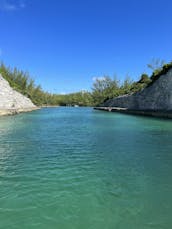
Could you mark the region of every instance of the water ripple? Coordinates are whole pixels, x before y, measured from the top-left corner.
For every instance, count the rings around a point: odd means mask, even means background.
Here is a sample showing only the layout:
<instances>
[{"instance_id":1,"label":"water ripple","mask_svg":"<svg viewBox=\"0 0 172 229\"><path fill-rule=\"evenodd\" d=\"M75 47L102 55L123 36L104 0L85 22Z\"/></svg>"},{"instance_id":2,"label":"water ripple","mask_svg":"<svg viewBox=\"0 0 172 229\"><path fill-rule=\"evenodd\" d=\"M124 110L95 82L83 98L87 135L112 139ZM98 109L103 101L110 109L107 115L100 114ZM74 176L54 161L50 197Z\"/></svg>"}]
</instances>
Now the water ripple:
<instances>
[{"instance_id":1,"label":"water ripple","mask_svg":"<svg viewBox=\"0 0 172 229\"><path fill-rule=\"evenodd\" d=\"M171 228L172 224L171 216L172 206L171 192L172 188L172 166L172 147L171 143L172 131L172 123L168 121L92 111L90 108L59 108L55 109L45 109L34 112L13 117L6 117L0 118L0 228L17 228L37 228L88 229L115 229L132 229Z\"/></svg>"}]
</instances>

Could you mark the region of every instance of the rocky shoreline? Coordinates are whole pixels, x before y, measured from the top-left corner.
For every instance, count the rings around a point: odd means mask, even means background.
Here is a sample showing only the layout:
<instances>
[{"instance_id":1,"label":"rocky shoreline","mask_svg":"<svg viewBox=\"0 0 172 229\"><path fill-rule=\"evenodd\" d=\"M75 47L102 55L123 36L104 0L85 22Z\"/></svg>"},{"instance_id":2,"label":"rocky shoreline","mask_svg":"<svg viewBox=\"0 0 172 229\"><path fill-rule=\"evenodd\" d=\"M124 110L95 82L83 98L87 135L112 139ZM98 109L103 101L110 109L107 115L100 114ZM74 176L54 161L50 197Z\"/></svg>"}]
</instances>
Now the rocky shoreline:
<instances>
[{"instance_id":1,"label":"rocky shoreline","mask_svg":"<svg viewBox=\"0 0 172 229\"><path fill-rule=\"evenodd\" d=\"M153 117L162 118L172 119L172 111L167 111L161 110L163 111L157 110L159 111L151 110L132 110L123 108L115 107L94 107L95 110L97 110L109 112L113 112L126 114L135 115L149 116Z\"/></svg>"},{"instance_id":2,"label":"rocky shoreline","mask_svg":"<svg viewBox=\"0 0 172 229\"><path fill-rule=\"evenodd\" d=\"M0 116L2 116L15 115L20 113L29 112L40 109L39 107L34 107L36 108L32 108L18 109L13 108L15 109L0 109Z\"/></svg>"}]
</instances>

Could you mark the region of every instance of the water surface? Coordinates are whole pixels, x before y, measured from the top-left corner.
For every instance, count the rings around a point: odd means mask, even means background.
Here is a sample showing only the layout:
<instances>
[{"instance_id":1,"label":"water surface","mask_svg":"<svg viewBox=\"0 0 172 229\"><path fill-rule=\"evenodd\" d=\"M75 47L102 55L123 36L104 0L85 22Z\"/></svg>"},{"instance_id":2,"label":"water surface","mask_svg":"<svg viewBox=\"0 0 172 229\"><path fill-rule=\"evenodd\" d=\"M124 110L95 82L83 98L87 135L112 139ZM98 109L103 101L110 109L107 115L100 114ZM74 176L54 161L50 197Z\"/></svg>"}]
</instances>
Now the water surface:
<instances>
[{"instance_id":1,"label":"water surface","mask_svg":"<svg viewBox=\"0 0 172 229\"><path fill-rule=\"evenodd\" d=\"M166 120L95 111L90 108L47 108L29 113L0 118L0 229L31 229L35 228L46 229L145 229L151 228L162 229L172 229L172 143L172 120Z\"/></svg>"}]
</instances>

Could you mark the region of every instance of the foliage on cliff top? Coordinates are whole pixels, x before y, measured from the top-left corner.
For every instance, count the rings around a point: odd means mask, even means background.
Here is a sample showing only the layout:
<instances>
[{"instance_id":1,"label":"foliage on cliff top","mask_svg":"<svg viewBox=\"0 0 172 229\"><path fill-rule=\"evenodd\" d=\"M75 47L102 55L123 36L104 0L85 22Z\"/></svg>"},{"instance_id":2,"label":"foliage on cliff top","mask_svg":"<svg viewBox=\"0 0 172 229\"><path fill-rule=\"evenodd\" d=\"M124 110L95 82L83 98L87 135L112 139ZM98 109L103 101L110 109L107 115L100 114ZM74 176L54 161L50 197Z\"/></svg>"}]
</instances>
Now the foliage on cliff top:
<instances>
[{"instance_id":1,"label":"foliage on cliff top","mask_svg":"<svg viewBox=\"0 0 172 229\"><path fill-rule=\"evenodd\" d=\"M43 91L40 85L35 85L35 84L34 80L30 77L29 73L21 71L16 68L13 69L9 67L7 67L2 63L1 62L0 68L0 72L4 78L5 79L7 80L12 88L31 99L34 104L38 106L55 105L74 105L76 104L82 106L91 106L92 104L92 98L91 93L84 91L79 92L66 95L54 94L53 94Z\"/></svg>"},{"instance_id":2,"label":"foliage on cliff top","mask_svg":"<svg viewBox=\"0 0 172 229\"><path fill-rule=\"evenodd\" d=\"M11 87L23 94L32 100L33 103L39 106L45 105L67 105L74 106L72 105L87 106L96 106L111 98L126 94L129 94L137 92L147 87L152 85L160 76L166 74L172 67L172 62L162 65L163 61L155 61L155 65L150 64L150 68L154 71L150 77L145 73L141 75L139 80L135 82L128 77L121 83L117 78L112 79L112 78L108 76L100 77L96 78L93 83L92 92L82 91L74 93L63 95L57 94L53 94L43 91L40 85L35 85L34 80L30 77L29 73L21 71L15 68L13 69L7 67L2 63L0 66L0 72L4 78L8 81Z\"/></svg>"},{"instance_id":3,"label":"foliage on cliff top","mask_svg":"<svg viewBox=\"0 0 172 229\"><path fill-rule=\"evenodd\" d=\"M172 70L172 61L168 63L163 65L163 66L154 70L150 78L151 80L149 84L147 85L150 86L163 75L165 75L171 68Z\"/></svg>"},{"instance_id":4,"label":"foliage on cliff top","mask_svg":"<svg viewBox=\"0 0 172 229\"><path fill-rule=\"evenodd\" d=\"M128 78L120 85L119 81L115 78L114 80L109 77L101 77L100 80L98 78L95 83L94 81L93 88L93 94L92 92L94 102L96 105L101 104L107 100L116 97L120 95L135 93L147 87L152 85L160 76L167 73L172 67L172 62L168 63L169 64L165 64L163 63L165 62L158 59L153 61L153 64L149 64L149 66L153 71L153 72L150 78L146 73L145 75L145 73L141 75L139 80L135 82L134 82Z\"/></svg>"},{"instance_id":5,"label":"foliage on cliff top","mask_svg":"<svg viewBox=\"0 0 172 229\"><path fill-rule=\"evenodd\" d=\"M16 68L13 69L9 67L7 67L2 63L1 62L0 68L0 72L3 77L7 80L12 88L31 99L34 104L39 106L45 104L51 100L51 96L50 94L45 92L42 90L40 85L37 86L32 78L30 78L29 73L21 71Z\"/></svg>"}]
</instances>

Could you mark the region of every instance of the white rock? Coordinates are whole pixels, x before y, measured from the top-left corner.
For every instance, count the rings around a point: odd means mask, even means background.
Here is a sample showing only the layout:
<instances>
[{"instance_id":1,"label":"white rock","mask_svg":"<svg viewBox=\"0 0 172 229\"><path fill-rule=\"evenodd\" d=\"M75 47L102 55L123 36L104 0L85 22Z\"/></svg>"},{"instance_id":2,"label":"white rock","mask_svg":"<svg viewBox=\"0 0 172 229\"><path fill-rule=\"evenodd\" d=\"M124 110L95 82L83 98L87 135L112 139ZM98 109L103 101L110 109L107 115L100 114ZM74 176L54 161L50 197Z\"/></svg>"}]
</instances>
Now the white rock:
<instances>
[{"instance_id":1,"label":"white rock","mask_svg":"<svg viewBox=\"0 0 172 229\"><path fill-rule=\"evenodd\" d=\"M31 100L25 96L11 88L8 82L3 78L1 74L0 75L0 108L1 112L0 112L1 114L3 110L15 110L15 113L23 111L27 111L36 109L37 107L33 104Z\"/></svg>"},{"instance_id":2,"label":"white rock","mask_svg":"<svg viewBox=\"0 0 172 229\"><path fill-rule=\"evenodd\" d=\"M132 110L141 110L162 111L172 111L172 69L168 69L170 70L165 74L161 75L152 85L138 92L131 95L126 95L107 100L102 106L107 107L117 107L126 108Z\"/></svg>"}]
</instances>

